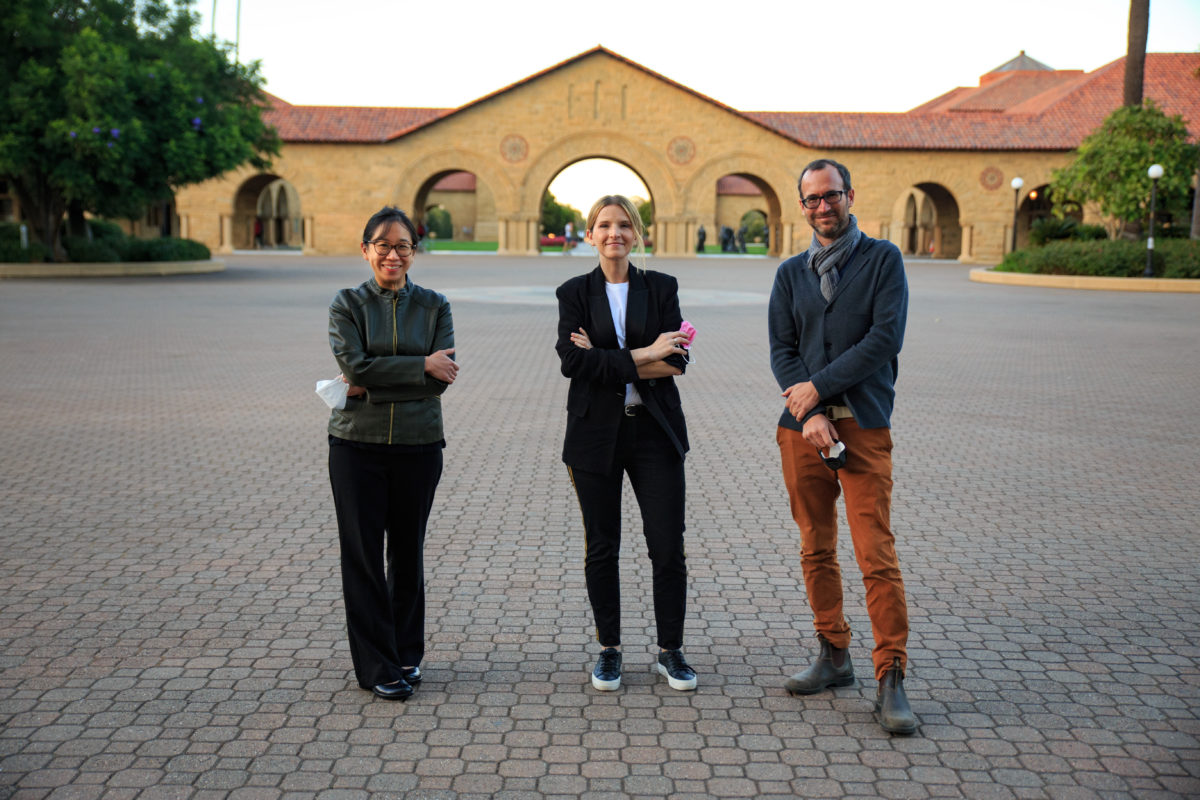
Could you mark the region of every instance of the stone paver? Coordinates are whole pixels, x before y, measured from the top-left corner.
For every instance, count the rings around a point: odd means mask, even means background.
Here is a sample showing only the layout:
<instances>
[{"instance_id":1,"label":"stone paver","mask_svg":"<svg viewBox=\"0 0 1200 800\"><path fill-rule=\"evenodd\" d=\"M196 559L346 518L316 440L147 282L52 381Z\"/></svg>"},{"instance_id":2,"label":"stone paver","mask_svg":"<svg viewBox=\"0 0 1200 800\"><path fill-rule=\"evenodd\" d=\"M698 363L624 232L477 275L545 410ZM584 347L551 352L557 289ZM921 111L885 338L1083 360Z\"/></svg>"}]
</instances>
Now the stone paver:
<instances>
[{"instance_id":1,"label":"stone paver","mask_svg":"<svg viewBox=\"0 0 1200 800\"><path fill-rule=\"evenodd\" d=\"M680 278L684 314L697 326L696 363L680 383L690 427L688 546L691 591L686 650L701 679L696 694L673 693L651 670L653 634L645 544L630 536L623 568L627 675L620 693L595 693L586 678L595 651L582 574L582 533L560 457L566 384L556 368L552 286L589 266L580 259L421 256L413 278L452 297L462 375L445 397L449 447L428 544L427 679L408 704L381 703L354 687L343 629L335 526L325 467L324 411L312 384L334 373L325 338L327 303L337 289L364 279L362 261L233 256L225 273L174 278L0 282L0 798L506 798L1179 798L1200 796L1200 483L1200 428L1192 421L1200 386L1200 297L980 286L957 263L910 263L912 302L895 419L895 524L911 605L910 697L924 727L915 738L889 738L872 721L873 680L802 700L785 695L782 679L807 661L813 642L773 433L780 402L767 368L765 307L775 263L757 259L652 262ZM859 676L869 675L869 629L848 536L842 539Z\"/></svg>"}]
</instances>

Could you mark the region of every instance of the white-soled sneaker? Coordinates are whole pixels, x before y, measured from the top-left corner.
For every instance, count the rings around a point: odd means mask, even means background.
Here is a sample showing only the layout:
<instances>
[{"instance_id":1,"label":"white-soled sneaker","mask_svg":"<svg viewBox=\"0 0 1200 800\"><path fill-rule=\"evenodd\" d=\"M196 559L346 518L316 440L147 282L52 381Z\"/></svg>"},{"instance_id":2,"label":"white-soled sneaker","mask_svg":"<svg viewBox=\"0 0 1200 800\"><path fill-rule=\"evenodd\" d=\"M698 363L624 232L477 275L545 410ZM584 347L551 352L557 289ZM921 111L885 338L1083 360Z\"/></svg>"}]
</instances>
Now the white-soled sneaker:
<instances>
[{"instance_id":1,"label":"white-soled sneaker","mask_svg":"<svg viewBox=\"0 0 1200 800\"><path fill-rule=\"evenodd\" d=\"M600 691L615 691L620 687L621 679L622 653L613 646L602 650L591 676L591 682L594 688Z\"/></svg>"},{"instance_id":2,"label":"white-soled sneaker","mask_svg":"<svg viewBox=\"0 0 1200 800\"><path fill-rule=\"evenodd\" d=\"M666 677L671 688L682 691L695 689L697 685L696 673L686 662L681 650L668 650L659 652L657 669L660 674Z\"/></svg>"}]
</instances>

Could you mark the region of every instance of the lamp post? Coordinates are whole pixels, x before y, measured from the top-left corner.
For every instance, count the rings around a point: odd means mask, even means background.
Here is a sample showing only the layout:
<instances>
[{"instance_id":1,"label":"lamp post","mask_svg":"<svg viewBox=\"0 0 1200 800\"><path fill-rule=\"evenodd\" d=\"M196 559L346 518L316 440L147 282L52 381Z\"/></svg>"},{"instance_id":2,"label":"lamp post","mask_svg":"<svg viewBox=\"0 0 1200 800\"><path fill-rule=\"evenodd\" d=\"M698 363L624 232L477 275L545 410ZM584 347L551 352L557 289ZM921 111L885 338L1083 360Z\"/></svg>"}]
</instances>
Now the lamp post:
<instances>
[{"instance_id":1,"label":"lamp post","mask_svg":"<svg viewBox=\"0 0 1200 800\"><path fill-rule=\"evenodd\" d=\"M1146 266L1143 272L1143 277L1153 277L1154 224L1155 217L1156 195L1157 182L1162 177L1164 170L1160 164L1154 164L1146 171L1152 182L1152 189L1151 193L1149 227L1147 242Z\"/></svg>"},{"instance_id":2,"label":"lamp post","mask_svg":"<svg viewBox=\"0 0 1200 800\"><path fill-rule=\"evenodd\" d=\"M1014 177L1010 183L1014 191L1014 204L1011 251L1014 252L1017 248L1017 231L1019 208L1019 193L1025 182L1021 177Z\"/></svg>"}]
</instances>

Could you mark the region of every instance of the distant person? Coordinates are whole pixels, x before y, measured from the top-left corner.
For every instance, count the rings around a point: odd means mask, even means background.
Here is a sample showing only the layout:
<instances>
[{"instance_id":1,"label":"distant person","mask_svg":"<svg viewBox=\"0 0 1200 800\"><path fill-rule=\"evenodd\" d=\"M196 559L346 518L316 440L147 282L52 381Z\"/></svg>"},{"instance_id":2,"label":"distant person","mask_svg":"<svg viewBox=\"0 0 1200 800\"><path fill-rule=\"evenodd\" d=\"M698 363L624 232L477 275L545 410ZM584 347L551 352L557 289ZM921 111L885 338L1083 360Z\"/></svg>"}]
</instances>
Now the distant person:
<instances>
[{"instance_id":1,"label":"distant person","mask_svg":"<svg viewBox=\"0 0 1200 800\"><path fill-rule=\"evenodd\" d=\"M747 230L747 226L743 224L738 229L736 235L736 251L743 254L747 252L746 248L745 239Z\"/></svg>"},{"instance_id":2,"label":"distant person","mask_svg":"<svg viewBox=\"0 0 1200 800\"><path fill-rule=\"evenodd\" d=\"M653 593L658 645L657 668L674 690L694 690L698 680L682 653L687 586L684 545L685 491L684 458L689 445L675 377L683 374L687 363L676 279L629 263L634 248L644 258L644 225L635 205L622 195L602 196L589 210L584 239L598 250L600 264L589 273L568 280L558 288L559 318L556 347L563 375L570 379L563 455L580 507L584 526L585 576L601 651L590 678L594 688L603 692L619 689L622 672L621 604L619 566L622 483L627 473L639 505L653 573Z\"/></svg>"},{"instance_id":3,"label":"distant person","mask_svg":"<svg viewBox=\"0 0 1200 800\"><path fill-rule=\"evenodd\" d=\"M697 234L697 253L702 253L704 252L706 237L706 231L704 226L700 224Z\"/></svg>"},{"instance_id":4,"label":"distant person","mask_svg":"<svg viewBox=\"0 0 1200 800\"><path fill-rule=\"evenodd\" d=\"M564 227L564 237L562 253L565 255L569 252L573 245L574 227L572 221L567 221Z\"/></svg>"},{"instance_id":5,"label":"distant person","mask_svg":"<svg viewBox=\"0 0 1200 800\"><path fill-rule=\"evenodd\" d=\"M256 246L260 248L264 246L263 235L263 223L261 217L256 217L254 224L254 239Z\"/></svg>"},{"instance_id":6,"label":"distant person","mask_svg":"<svg viewBox=\"0 0 1200 800\"><path fill-rule=\"evenodd\" d=\"M901 253L892 243L863 235L850 211L855 199L848 168L829 159L816 159L802 170L799 181L801 209L814 233L807 251L780 264L769 301L770 366L786 400L777 431L784 480L801 537L801 566L820 650L811 667L790 677L784 686L793 695L806 695L855 682L850 652L851 630L844 615L842 578L837 555L837 497L843 493L854 552L864 578L867 610L874 634L874 676L878 682L876 709L878 723L889 733L912 734L918 727L902 685L907 665L908 619L904 586L890 523L893 445L889 427L900 351L906 324L908 292Z\"/></svg>"},{"instance_id":7,"label":"distant person","mask_svg":"<svg viewBox=\"0 0 1200 800\"><path fill-rule=\"evenodd\" d=\"M399 209L386 206L368 220L359 246L374 275L356 288L340 290L330 305L329 332L331 349L349 389L344 410L333 409L329 423L329 471L338 522L342 580L351 656L358 685L386 700L406 700L422 678L425 615L423 553L427 525L442 470L444 438L440 396L457 377L451 309L444 296L407 280L419 239L417 226Z\"/></svg>"}]
</instances>

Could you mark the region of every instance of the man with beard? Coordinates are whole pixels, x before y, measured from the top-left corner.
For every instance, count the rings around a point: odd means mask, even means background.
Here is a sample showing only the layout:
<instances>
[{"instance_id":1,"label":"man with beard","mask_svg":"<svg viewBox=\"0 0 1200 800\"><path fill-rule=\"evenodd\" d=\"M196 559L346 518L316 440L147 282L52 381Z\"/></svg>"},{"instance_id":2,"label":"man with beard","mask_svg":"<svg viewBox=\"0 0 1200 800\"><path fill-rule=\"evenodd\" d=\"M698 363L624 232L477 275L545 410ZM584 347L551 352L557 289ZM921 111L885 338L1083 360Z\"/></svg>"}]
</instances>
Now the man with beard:
<instances>
[{"instance_id":1,"label":"man with beard","mask_svg":"<svg viewBox=\"0 0 1200 800\"><path fill-rule=\"evenodd\" d=\"M812 666L788 679L784 686L792 695L806 695L855 682L848 650L852 634L843 613L843 587L837 556L836 500L843 489L853 545L866 588L866 604L874 635L873 663L879 689L875 709L880 724L887 732L908 735L918 728L904 691L908 626L904 587L890 524L892 477L890 418L907 310L907 287L901 255L893 244L865 236L850 213L855 197L848 168L830 159L819 159L804 167L799 182L801 208L814 233L809 249L779 265L769 304L770 365L787 404L776 432L792 514L801 532L803 574L820 650Z\"/></svg>"}]
</instances>

